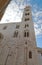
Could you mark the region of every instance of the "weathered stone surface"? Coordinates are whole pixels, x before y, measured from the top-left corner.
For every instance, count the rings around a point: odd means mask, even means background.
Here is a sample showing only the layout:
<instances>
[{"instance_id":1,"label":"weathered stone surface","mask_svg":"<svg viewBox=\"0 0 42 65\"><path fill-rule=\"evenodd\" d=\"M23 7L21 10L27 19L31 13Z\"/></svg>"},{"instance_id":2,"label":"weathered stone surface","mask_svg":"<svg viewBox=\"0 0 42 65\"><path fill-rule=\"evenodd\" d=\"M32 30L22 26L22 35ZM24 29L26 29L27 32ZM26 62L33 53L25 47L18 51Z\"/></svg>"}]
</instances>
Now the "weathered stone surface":
<instances>
[{"instance_id":1,"label":"weathered stone surface","mask_svg":"<svg viewBox=\"0 0 42 65\"><path fill-rule=\"evenodd\" d=\"M20 22L16 23L12 23L2 24L0 26L0 31L3 35L3 39L0 39L0 65L42 65L41 59L42 59L42 56L40 55L40 57L38 57L39 55L38 55L40 52L40 54L42 53L42 49L38 49L36 46L35 34L34 33L34 28L32 20L31 16L32 18L31 11L30 7L27 8L27 6L24 10L22 21L23 22L18 23ZM26 33L26 38L24 35L24 34L25 30L27 32L25 33L29 32L29 37ZM28 21L24 21L25 17L27 18L30 17L30 20ZM18 31L18 37L16 33L16 35L16 37L13 36L15 31L16 32ZM30 50L32 54L32 58L29 58L29 54ZM25 13L27 13L28 12L29 14L30 12L30 15L29 16L25 16ZM25 24L28 24L30 26L25 28ZM20 26L18 30L17 28L16 27L18 24ZM4 29L5 25L7 27L8 28ZM28 10L29 8L29 12L27 11L27 12L26 12L26 10ZM40 58L39 62L38 59L39 58ZM39 51L39 53L37 52ZM39 63L40 61L41 63Z\"/></svg>"}]
</instances>

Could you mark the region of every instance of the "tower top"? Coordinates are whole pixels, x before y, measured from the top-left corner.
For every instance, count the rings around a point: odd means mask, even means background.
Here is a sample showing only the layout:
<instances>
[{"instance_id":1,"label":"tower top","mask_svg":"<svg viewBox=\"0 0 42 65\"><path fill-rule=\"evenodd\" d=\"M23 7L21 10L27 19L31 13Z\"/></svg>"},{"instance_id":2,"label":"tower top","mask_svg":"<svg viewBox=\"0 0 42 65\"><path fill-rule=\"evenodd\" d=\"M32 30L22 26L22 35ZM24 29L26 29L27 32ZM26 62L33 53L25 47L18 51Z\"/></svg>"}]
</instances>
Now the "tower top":
<instances>
[{"instance_id":1,"label":"tower top","mask_svg":"<svg viewBox=\"0 0 42 65\"><path fill-rule=\"evenodd\" d=\"M26 10L27 9L31 9L31 6L25 6L24 10L25 9Z\"/></svg>"},{"instance_id":2,"label":"tower top","mask_svg":"<svg viewBox=\"0 0 42 65\"><path fill-rule=\"evenodd\" d=\"M31 10L31 6L26 6L24 9L23 14L22 21L27 22L28 21L32 21L32 17Z\"/></svg>"},{"instance_id":3,"label":"tower top","mask_svg":"<svg viewBox=\"0 0 42 65\"><path fill-rule=\"evenodd\" d=\"M27 6L24 8L31 8L31 6Z\"/></svg>"}]
</instances>

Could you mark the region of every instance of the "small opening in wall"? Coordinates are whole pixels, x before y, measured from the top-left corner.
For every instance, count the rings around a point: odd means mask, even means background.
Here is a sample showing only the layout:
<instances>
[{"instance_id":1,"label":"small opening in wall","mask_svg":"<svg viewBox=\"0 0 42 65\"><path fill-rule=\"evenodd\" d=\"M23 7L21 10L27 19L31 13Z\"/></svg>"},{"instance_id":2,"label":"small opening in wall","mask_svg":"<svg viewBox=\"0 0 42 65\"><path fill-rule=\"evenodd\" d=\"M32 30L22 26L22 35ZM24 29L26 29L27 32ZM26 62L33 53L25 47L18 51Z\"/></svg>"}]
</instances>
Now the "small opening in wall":
<instances>
[{"instance_id":1,"label":"small opening in wall","mask_svg":"<svg viewBox=\"0 0 42 65\"><path fill-rule=\"evenodd\" d=\"M28 31L24 31L24 37L29 37L29 32Z\"/></svg>"},{"instance_id":2,"label":"small opening in wall","mask_svg":"<svg viewBox=\"0 0 42 65\"><path fill-rule=\"evenodd\" d=\"M29 13L25 13L25 15L29 15Z\"/></svg>"},{"instance_id":3,"label":"small opening in wall","mask_svg":"<svg viewBox=\"0 0 42 65\"><path fill-rule=\"evenodd\" d=\"M32 57L32 53L33 52L29 51L29 56L30 60Z\"/></svg>"},{"instance_id":4,"label":"small opening in wall","mask_svg":"<svg viewBox=\"0 0 42 65\"><path fill-rule=\"evenodd\" d=\"M26 37L26 32L24 32L24 37Z\"/></svg>"},{"instance_id":5,"label":"small opening in wall","mask_svg":"<svg viewBox=\"0 0 42 65\"><path fill-rule=\"evenodd\" d=\"M13 37L18 37L18 31L15 31Z\"/></svg>"},{"instance_id":6,"label":"small opening in wall","mask_svg":"<svg viewBox=\"0 0 42 65\"><path fill-rule=\"evenodd\" d=\"M25 28L28 27L30 26L27 24L25 24Z\"/></svg>"},{"instance_id":7,"label":"small opening in wall","mask_svg":"<svg viewBox=\"0 0 42 65\"><path fill-rule=\"evenodd\" d=\"M29 37L29 32L27 32L27 37Z\"/></svg>"},{"instance_id":8,"label":"small opening in wall","mask_svg":"<svg viewBox=\"0 0 42 65\"><path fill-rule=\"evenodd\" d=\"M25 21L29 21L30 19L29 18L25 18Z\"/></svg>"}]
</instances>

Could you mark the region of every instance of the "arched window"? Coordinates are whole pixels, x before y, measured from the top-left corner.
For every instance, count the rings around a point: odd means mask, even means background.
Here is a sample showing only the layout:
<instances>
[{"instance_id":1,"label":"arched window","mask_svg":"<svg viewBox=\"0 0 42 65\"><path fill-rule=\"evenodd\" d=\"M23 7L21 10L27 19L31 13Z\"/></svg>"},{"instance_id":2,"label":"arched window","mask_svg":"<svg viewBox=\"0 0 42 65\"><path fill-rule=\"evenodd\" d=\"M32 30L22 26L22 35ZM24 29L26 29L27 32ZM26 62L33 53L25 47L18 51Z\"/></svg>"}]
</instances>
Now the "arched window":
<instances>
[{"instance_id":1,"label":"arched window","mask_svg":"<svg viewBox=\"0 0 42 65\"><path fill-rule=\"evenodd\" d=\"M24 37L29 37L29 32L28 31L24 31Z\"/></svg>"},{"instance_id":2,"label":"arched window","mask_svg":"<svg viewBox=\"0 0 42 65\"><path fill-rule=\"evenodd\" d=\"M18 31L15 31L13 37L18 37Z\"/></svg>"},{"instance_id":3,"label":"arched window","mask_svg":"<svg viewBox=\"0 0 42 65\"><path fill-rule=\"evenodd\" d=\"M24 37L26 37L26 32L24 32Z\"/></svg>"},{"instance_id":4,"label":"arched window","mask_svg":"<svg viewBox=\"0 0 42 65\"><path fill-rule=\"evenodd\" d=\"M33 52L29 51L29 56L30 60L32 57L32 53Z\"/></svg>"},{"instance_id":5,"label":"arched window","mask_svg":"<svg viewBox=\"0 0 42 65\"><path fill-rule=\"evenodd\" d=\"M29 32L27 32L27 37L29 37Z\"/></svg>"},{"instance_id":6,"label":"arched window","mask_svg":"<svg viewBox=\"0 0 42 65\"><path fill-rule=\"evenodd\" d=\"M25 13L26 16L30 14L31 13Z\"/></svg>"},{"instance_id":7,"label":"arched window","mask_svg":"<svg viewBox=\"0 0 42 65\"><path fill-rule=\"evenodd\" d=\"M28 27L30 26L27 24L25 24L25 28Z\"/></svg>"},{"instance_id":8,"label":"arched window","mask_svg":"<svg viewBox=\"0 0 42 65\"><path fill-rule=\"evenodd\" d=\"M30 19L29 18L25 18L25 21L29 21Z\"/></svg>"}]
</instances>

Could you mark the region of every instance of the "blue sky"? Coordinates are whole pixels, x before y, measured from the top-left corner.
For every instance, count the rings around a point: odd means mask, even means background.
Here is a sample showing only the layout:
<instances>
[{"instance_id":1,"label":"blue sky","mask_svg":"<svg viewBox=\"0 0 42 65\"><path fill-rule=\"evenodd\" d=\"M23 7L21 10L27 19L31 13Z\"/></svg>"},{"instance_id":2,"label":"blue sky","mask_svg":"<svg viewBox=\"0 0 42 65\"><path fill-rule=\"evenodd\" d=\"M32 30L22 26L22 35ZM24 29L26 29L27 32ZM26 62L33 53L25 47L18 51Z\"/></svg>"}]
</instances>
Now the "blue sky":
<instances>
[{"instance_id":1,"label":"blue sky","mask_svg":"<svg viewBox=\"0 0 42 65\"><path fill-rule=\"evenodd\" d=\"M5 23L14 22L20 22L22 17L24 7L27 5L30 5L31 6L32 16L33 19L35 32L37 45L38 47L42 47L42 0L11 0L11 1L7 7L4 15L1 21L1 23Z\"/></svg>"}]
</instances>

